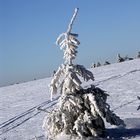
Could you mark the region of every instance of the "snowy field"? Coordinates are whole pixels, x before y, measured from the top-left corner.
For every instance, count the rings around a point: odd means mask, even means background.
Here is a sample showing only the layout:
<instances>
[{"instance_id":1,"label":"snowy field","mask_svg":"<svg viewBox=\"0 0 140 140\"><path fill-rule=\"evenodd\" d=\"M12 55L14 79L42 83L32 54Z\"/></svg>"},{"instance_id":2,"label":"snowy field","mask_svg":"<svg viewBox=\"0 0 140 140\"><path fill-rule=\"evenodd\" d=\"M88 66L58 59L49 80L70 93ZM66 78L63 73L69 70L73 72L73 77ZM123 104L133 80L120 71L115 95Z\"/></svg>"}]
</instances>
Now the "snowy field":
<instances>
[{"instance_id":1,"label":"snowy field","mask_svg":"<svg viewBox=\"0 0 140 140\"><path fill-rule=\"evenodd\" d=\"M57 98L56 96L52 102L50 100L50 95L48 85L50 82L51 78L48 78L29 82L0 88L0 140L45 140L44 133L42 129L42 123L46 113L41 111L37 110L38 107L44 108L48 110L52 109L57 102ZM90 69L93 73L95 78L94 82L83 83L84 88L91 85L89 84L93 84L105 90L110 95L108 98L108 102L110 105L112 110L124 120L126 124L126 128L119 128L106 124L108 134L111 139L115 139L124 140L128 139L135 140L140 140L140 110L136 110L140 104L140 100L138 100L137 96L140 96L140 58L135 60L129 61L121 63L114 64L106 66L102 66L98 68Z\"/></svg>"}]
</instances>

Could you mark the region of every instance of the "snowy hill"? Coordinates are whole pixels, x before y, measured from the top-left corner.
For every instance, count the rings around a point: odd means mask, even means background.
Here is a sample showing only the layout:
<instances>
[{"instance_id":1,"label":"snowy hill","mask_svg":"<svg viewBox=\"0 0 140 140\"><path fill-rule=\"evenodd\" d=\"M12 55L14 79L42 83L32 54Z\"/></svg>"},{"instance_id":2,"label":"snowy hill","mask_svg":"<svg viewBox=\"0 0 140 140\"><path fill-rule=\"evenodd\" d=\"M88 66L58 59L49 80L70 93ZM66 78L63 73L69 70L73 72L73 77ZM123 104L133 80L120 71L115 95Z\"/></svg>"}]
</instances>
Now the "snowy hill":
<instances>
[{"instance_id":1,"label":"snowy hill","mask_svg":"<svg viewBox=\"0 0 140 140\"><path fill-rule=\"evenodd\" d=\"M50 95L48 85L50 82L51 78L44 79L33 81L21 84L4 87L0 87L0 140L31 140L35 139L40 140L45 140L43 129L42 131L42 123L46 113L41 111L37 110L38 107L44 108L48 110L52 109L57 102L57 98L56 96L52 102L50 100ZM95 81L82 84L84 87L93 84L105 90L110 95L108 98L108 102L110 105L112 110L124 120L126 124L126 129L118 128L106 124L107 129L108 133L112 139L131 139L140 140L140 110L137 110L137 108L140 104L140 100L138 100L137 96L140 96L140 59L136 59L134 60L121 63L112 64L107 66L102 66L98 68L91 69L95 77Z\"/></svg>"}]
</instances>

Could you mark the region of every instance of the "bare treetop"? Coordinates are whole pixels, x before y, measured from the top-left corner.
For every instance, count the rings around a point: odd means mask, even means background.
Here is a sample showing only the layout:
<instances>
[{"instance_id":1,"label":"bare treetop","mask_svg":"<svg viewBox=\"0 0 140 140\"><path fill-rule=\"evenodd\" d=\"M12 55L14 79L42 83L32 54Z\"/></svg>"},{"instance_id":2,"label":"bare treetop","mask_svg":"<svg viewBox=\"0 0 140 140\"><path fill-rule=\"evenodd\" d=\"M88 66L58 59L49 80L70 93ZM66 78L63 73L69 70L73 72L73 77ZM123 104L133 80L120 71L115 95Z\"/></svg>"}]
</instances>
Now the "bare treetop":
<instances>
[{"instance_id":1,"label":"bare treetop","mask_svg":"<svg viewBox=\"0 0 140 140\"><path fill-rule=\"evenodd\" d=\"M71 32L72 28L72 26L76 17L78 13L79 8L75 8L75 10L71 20L68 26L67 34L68 33L69 34Z\"/></svg>"},{"instance_id":2,"label":"bare treetop","mask_svg":"<svg viewBox=\"0 0 140 140\"><path fill-rule=\"evenodd\" d=\"M67 32L64 32L59 35L56 41L56 44L60 46L61 47L59 48L64 50L64 57L63 57L65 61L65 64L70 64L70 65L72 64L72 60L75 59L77 52L77 50L76 50L78 46L80 43L78 39L77 40L78 34L72 33L71 34L72 26L73 24L78 12L78 8L75 8L74 14L73 15L68 26L68 28Z\"/></svg>"}]
</instances>

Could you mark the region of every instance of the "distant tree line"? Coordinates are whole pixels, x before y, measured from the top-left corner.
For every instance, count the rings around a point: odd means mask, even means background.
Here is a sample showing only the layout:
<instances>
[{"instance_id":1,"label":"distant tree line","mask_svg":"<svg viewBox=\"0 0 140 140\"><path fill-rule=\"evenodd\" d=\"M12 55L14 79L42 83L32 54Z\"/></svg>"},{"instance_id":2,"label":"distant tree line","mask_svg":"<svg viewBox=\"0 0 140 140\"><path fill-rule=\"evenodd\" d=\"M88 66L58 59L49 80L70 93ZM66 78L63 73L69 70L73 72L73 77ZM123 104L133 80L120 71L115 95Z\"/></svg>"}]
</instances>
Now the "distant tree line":
<instances>
[{"instance_id":1,"label":"distant tree line","mask_svg":"<svg viewBox=\"0 0 140 140\"><path fill-rule=\"evenodd\" d=\"M119 54L117 54L117 63L120 63L126 61L133 60L134 58L129 57L126 55L127 56L122 56ZM92 63L91 68L100 67L100 66L105 65L110 65L111 63L109 61L105 60L104 64L100 65L102 64L100 62L94 63L96 62ZM135 58L138 59L136 58L140 58L140 51L139 51Z\"/></svg>"}]
</instances>

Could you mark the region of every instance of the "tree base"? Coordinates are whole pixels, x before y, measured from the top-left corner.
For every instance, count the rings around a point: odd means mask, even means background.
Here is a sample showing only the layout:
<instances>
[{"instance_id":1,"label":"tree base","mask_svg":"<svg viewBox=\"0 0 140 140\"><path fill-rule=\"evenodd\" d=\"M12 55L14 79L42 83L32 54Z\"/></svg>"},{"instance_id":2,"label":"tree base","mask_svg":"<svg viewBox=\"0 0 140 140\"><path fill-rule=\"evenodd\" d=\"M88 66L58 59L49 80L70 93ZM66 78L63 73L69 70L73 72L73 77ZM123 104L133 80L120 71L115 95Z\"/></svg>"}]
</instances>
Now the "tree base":
<instances>
[{"instance_id":1,"label":"tree base","mask_svg":"<svg viewBox=\"0 0 140 140\"><path fill-rule=\"evenodd\" d=\"M101 89L94 86L89 87L91 88L83 89L79 90L74 93L68 93L60 97L57 108L56 108L50 113L46 116L44 120L43 127L44 128L49 139L55 139L55 137L61 133L68 135L75 135L81 138L86 137L105 137L105 127L104 123L103 118L106 118L106 121L112 124L117 125L124 124L122 120L111 111L110 112L110 107L106 102L108 94L104 93L106 92L102 90Z\"/></svg>"}]
</instances>

